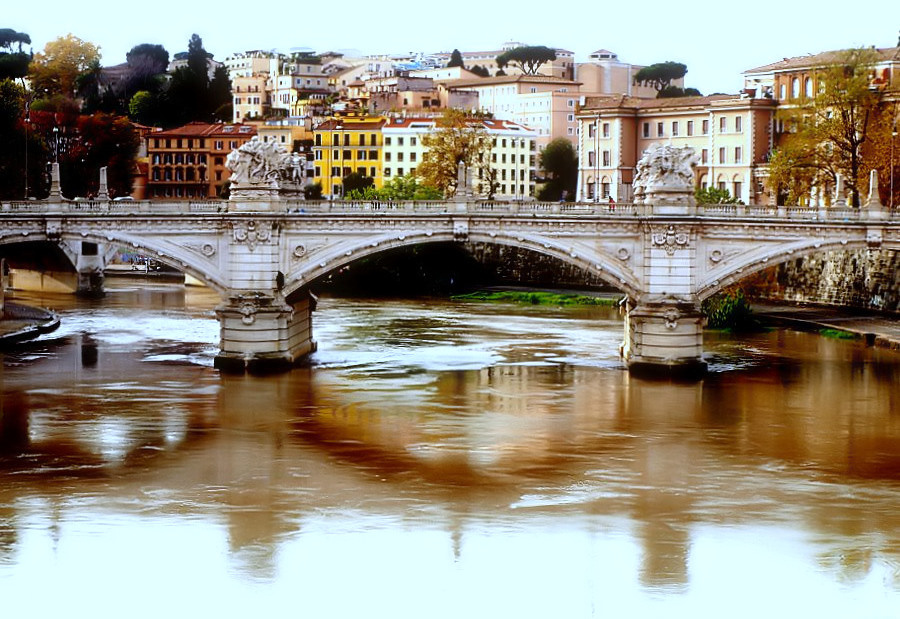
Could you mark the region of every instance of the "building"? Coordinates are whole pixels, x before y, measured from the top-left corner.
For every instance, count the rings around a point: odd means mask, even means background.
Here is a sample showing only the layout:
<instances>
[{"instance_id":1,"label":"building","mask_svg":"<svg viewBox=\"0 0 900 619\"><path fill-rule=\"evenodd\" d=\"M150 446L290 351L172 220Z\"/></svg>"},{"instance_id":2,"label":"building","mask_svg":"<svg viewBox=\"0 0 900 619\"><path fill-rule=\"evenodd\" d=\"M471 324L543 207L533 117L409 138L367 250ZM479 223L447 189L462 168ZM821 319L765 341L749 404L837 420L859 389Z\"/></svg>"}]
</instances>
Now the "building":
<instances>
[{"instance_id":1,"label":"building","mask_svg":"<svg viewBox=\"0 0 900 619\"><path fill-rule=\"evenodd\" d=\"M384 117L362 116L346 116L329 119L314 128L313 158L314 162L314 182L321 183L323 196L331 198L341 198L344 194L342 179L354 172L372 178L376 188L383 186L382 163L382 128L387 121Z\"/></svg>"},{"instance_id":2,"label":"building","mask_svg":"<svg viewBox=\"0 0 900 619\"><path fill-rule=\"evenodd\" d=\"M533 197L535 192L536 132L519 124L508 121L471 119L469 122L482 128L491 139L490 165L496 184L495 197L499 199L527 199ZM393 118L382 127L383 145L383 172L384 182L409 174L415 174L417 167L427 152L424 138L436 130L437 122L435 118Z\"/></svg>"},{"instance_id":3,"label":"building","mask_svg":"<svg viewBox=\"0 0 900 619\"><path fill-rule=\"evenodd\" d=\"M495 76L500 69L496 62L496 58L503 53L518 47L528 46L524 43L511 41L504 44L500 50L461 52L464 68L470 71L476 66L486 69L491 76ZM575 70L574 53L564 49L555 49L556 59L541 66L539 74L570 80L574 79ZM450 60L452 53L448 52L442 52L432 56L435 63L439 66L445 67ZM511 64L503 68L503 72L509 75L521 75L522 71Z\"/></svg>"},{"instance_id":4,"label":"building","mask_svg":"<svg viewBox=\"0 0 900 619\"><path fill-rule=\"evenodd\" d=\"M267 116L271 108L271 94L268 87L268 73L256 73L251 75L241 75L232 79L232 89L234 122L240 122L248 119L263 118Z\"/></svg>"},{"instance_id":5,"label":"building","mask_svg":"<svg viewBox=\"0 0 900 619\"><path fill-rule=\"evenodd\" d=\"M580 83L582 92L600 94L623 94L631 96L652 98L657 96L657 92L653 87L634 84L634 77L644 66L630 64L620 61L615 53L605 49L601 49L590 54L588 63L576 63L574 79ZM683 78L673 82L672 85L683 88L684 82Z\"/></svg>"},{"instance_id":6,"label":"building","mask_svg":"<svg viewBox=\"0 0 900 619\"><path fill-rule=\"evenodd\" d=\"M698 188L713 187L728 190L732 196L746 203L761 203L771 199L764 187L765 168L772 145L775 101L728 95L664 99L647 99L624 96L587 97L577 115L579 127L578 136L579 166L577 200L606 200L629 201L633 198L632 183L635 166L642 153L653 143L663 143L693 147L700 157L696 181Z\"/></svg>"},{"instance_id":7,"label":"building","mask_svg":"<svg viewBox=\"0 0 900 619\"><path fill-rule=\"evenodd\" d=\"M230 152L257 135L256 129L250 125L213 124L193 122L181 127L147 134L148 174L146 193L149 199L174 198L193 198L198 199L219 197L230 174L225 165L225 159Z\"/></svg>"},{"instance_id":8,"label":"building","mask_svg":"<svg viewBox=\"0 0 900 619\"><path fill-rule=\"evenodd\" d=\"M812 97L819 91L820 69L839 61L846 50L833 50L810 55L788 58L743 72L744 90L750 96L773 99L782 104L788 104ZM872 87L882 90L897 84L897 77L900 70L900 46L890 48L872 48L879 59L872 71Z\"/></svg>"},{"instance_id":9,"label":"building","mask_svg":"<svg viewBox=\"0 0 900 619\"><path fill-rule=\"evenodd\" d=\"M536 130L538 148L541 149L554 139L563 137L575 144L577 124L575 114L580 95L580 84L570 80L546 76L511 75L506 76L447 82L447 86L461 91L468 90L478 94L478 106L481 111L492 115L499 120L507 120Z\"/></svg>"}]
</instances>

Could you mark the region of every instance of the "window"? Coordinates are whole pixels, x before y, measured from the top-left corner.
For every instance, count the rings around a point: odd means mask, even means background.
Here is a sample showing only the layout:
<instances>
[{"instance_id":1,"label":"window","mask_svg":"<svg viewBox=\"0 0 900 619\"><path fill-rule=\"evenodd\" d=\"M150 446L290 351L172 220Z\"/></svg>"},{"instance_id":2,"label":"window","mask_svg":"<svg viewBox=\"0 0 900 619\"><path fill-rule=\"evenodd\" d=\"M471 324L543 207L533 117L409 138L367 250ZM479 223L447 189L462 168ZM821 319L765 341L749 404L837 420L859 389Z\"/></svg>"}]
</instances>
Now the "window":
<instances>
[{"instance_id":1,"label":"window","mask_svg":"<svg viewBox=\"0 0 900 619\"><path fill-rule=\"evenodd\" d=\"M368 159L371 160L377 160L378 158L378 151L376 150L369 150L368 153Z\"/></svg>"},{"instance_id":2,"label":"window","mask_svg":"<svg viewBox=\"0 0 900 619\"><path fill-rule=\"evenodd\" d=\"M397 172L398 176L403 176L404 174L404 168L402 167L398 167Z\"/></svg>"},{"instance_id":3,"label":"window","mask_svg":"<svg viewBox=\"0 0 900 619\"><path fill-rule=\"evenodd\" d=\"M672 124L672 136L674 137L679 135L679 125L678 121L673 121Z\"/></svg>"},{"instance_id":4,"label":"window","mask_svg":"<svg viewBox=\"0 0 900 619\"><path fill-rule=\"evenodd\" d=\"M570 107L574 107L575 105L575 101L572 99L568 99L567 102L567 106Z\"/></svg>"},{"instance_id":5,"label":"window","mask_svg":"<svg viewBox=\"0 0 900 619\"><path fill-rule=\"evenodd\" d=\"M389 162L392 161L392 153L390 152L385 152L384 155L384 160L385 162Z\"/></svg>"},{"instance_id":6,"label":"window","mask_svg":"<svg viewBox=\"0 0 900 619\"><path fill-rule=\"evenodd\" d=\"M358 145L360 146L364 146L365 144L365 136L364 134L360 134L358 137Z\"/></svg>"},{"instance_id":7,"label":"window","mask_svg":"<svg viewBox=\"0 0 900 619\"><path fill-rule=\"evenodd\" d=\"M800 95L800 82L798 78L793 78L791 82L791 92L792 98L798 98Z\"/></svg>"},{"instance_id":8,"label":"window","mask_svg":"<svg viewBox=\"0 0 900 619\"><path fill-rule=\"evenodd\" d=\"M718 185L718 189L723 191L726 190L726 185L725 181L720 181L716 184Z\"/></svg>"},{"instance_id":9,"label":"window","mask_svg":"<svg viewBox=\"0 0 900 619\"><path fill-rule=\"evenodd\" d=\"M315 145L317 146L321 146L322 144L322 139L321 141L322 135L320 134L316 134L315 137Z\"/></svg>"},{"instance_id":10,"label":"window","mask_svg":"<svg viewBox=\"0 0 900 619\"><path fill-rule=\"evenodd\" d=\"M736 200L741 198L742 186L742 182L736 180L733 184L734 191L733 192L733 196Z\"/></svg>"},{"instance_id":11,"label":"window","mask_svg":"<svg viewBox=\"0 0 900 619\"><path fill-rule=\"evenodd\" d=\"M588 126L588 137L592 139L595 135L595 124L591 122Z\"/></svg>"},{"instance_id":12,"label":"window","mask_svg":"<svg viewBox=\"0 0 900 619\"><path fill-rule=\"evenodd\" d=\"M742 132L742 117L738 115L735 119L735 132Z\"/></svg>"},{"instance_id":13,"label":"window","mask_svg":"<svg viewBox=\"0 0 900 619\"><path fill-rule=\"evenodd\" d=\"M708 164L709 160L709 150L705 148L701 150L701 163L705 165Z\"/></svg>"},{"instance_id":14,"label":"window","mask_svg":"<svg viewBox=\"0 0 900 619\"><path fill-rule=\"evenodd\" d=\"M321 175L321 170L320 166L315 166L314 171L314 176L316 177L320 177Z\"/></svg>"},{"instance_id":15,"label":"window","mask_svg":"<svg viewBox=\"0 0 900 619\"><path fill-rule=\"evenodd\" d=\"M404 154L403 152L399 152L398 154L397 152L397 161L400 162L404 161Z\"/></svg>"},{"instance_id":16,"label":"window","mask_svg":"<svg viewBox=\"0 0 900 619\"><path fill-rule=\"evenodd\" d=\"M331 169L331 176L334 177L340 177L340 167L336 166L332 166Z\"/></svg>"},{"instance_id":17,"label":"window","mask_svg":"<svg viewBox=\"0 0 900 619\"><path fill-rule=\"evenodd\" d=\"M657 125L657 136L660 137L664 136L664 123L662 122L658 122Z\"/></svg>"},{"instance_id":18,"label":"window","mask_svg":"<svg viewBox=\"0 0 900 619\"><path fill-rule=\"evenodd\" d=\"M362 161L366 160L367 151L362 150L358 152L357 159Z\"/></svg>"},{"instance_id":19,"label":"window","mask_svg":"<svg viewBox=\"0 0 900 619\"><path fill-rule=\"evenodd\" d=\"M348 160L352 158L352 151L348 150L343 150L342 158L345 160Z\"/></svg>"},{"instance_id":20,"label":"window","mask_svg":"<svg viewBox=\"0 0 900 619\"><path fill-rule=\"evenodd\" d=\"M645 139L650 137L650 123L648 122L644 122L643 125L642 131L642 135Z\"/></svg>"},{"instance_id":21,"label":"window","mask_svg":"<svg viewBox=\"0 0 900 619\"><path fill-rule=\"evenodd\" d=\"M687 121L687 126L686 128L687 132L687 136L693 136L694 134L694 121Z\"/></svg>"},{"instance_id":22,"label":"window","mask_svg":"<svg viewBox=\"0 0 900 619\"><path fill-rule=\"evenodd\" d=\"M701 125L701 129L702 135L708 135L709 133L709 120L707 119L703 119Z\"/></svg>"},{"instance_id":23,"label":"window","mask_svg":"<svg viewBox=\"0 0 900 619\"><path fill-rule=\"evenodd\" d=\"M388 146L391 145L392 141L391 143L392 138L389 136L388 136L384 138L384 145Z\"/></svg>"},{"instance_id":24,"label":"window","mask_svg":"<svg viewBox=\"0 0 900 619\"><path fill-rule=\"evenodd\" d=\"M214 149L217 150L223 150L224 146L224 144L222 140L216 140L214 143Z\"/></svg>"},{"instance_id":25,"label":"window","mask_svg":"<svg viewBox=\"0 0 900 619\"><path fill-rule=\"evenodd\" d=\"M735 147L734 150L734 163L742 163L742 148L740 147Z\"/></svg>"},{"instance_id":26,"label":"window","mask_svg":"<svg viewBox=\"0 0 900 619\"><path fill-rule=\"evenodd\" d=\"M725 147L720 147L718 157L719 155L719 163L722 164L726 163L726 151Z\"/></svg>"},{"instance_id":27,"label":"window","mask_svg":"<svg viewBox=\"0 0 900 619\"><path fill-rule=\"evenodd\" d=\"M783 100L786 99L786 86L783 82L780 86L779 93L780 94L779 99Z\"/></svg>"},{"instance_id":28,"label":"window","mask_svg":"<svg viewBox=\"0 0 900 619\"><path fill-rule=\"evenodd\" d=\"M609 150L604 150L602 153L602 165L605 167L609 167L611 163L611 155Z\"/></svg>"},{"instance_id":29,"label":"window","mask_svg":"<svg viewBox=\"0 0 900 619\"><path fill-rule=\"evenodd\" d=\"M588 166L593 168L596 164L596 153L593 151L589 151L588 154Z\"/></svg>"},{"instance_id":30,"label":"window","mask_svg":"<svg viewBox=\"0 0 900 619\"><path fill-rule=\"evenodd\" d=\"M398 138L397 142L399 146L403 146L404 144L404 137L398 137Z\"/></svg>"},{"instance_id":31,"label":"window","mask_svg":"<svg viewBox=\"0 0 900 619\"><path fill-rule=\"evenodd\" d=\"M417 153L413 152L411 153L410 154L410 158L409 158L412 162L416 161L417 155Z\"/></svg>"},{"instance_id":32,"label":"window","mask_svg":"<svg viewBox=\"0 0 900 619\"><path fill-rule=\"evenodd\" d=\"M392 171L390 167L386 167L385 169L384 167L384 176L389 177L392 175Z\"/></svg>"},{"instance_id":33,"label":"window","mask_svg":"<svg viewBox=\"0 0 900 619\"><path fill-rule=\"evenodd\" d=\"M567 122L574 122L574 114L568 114L567 117Z\"/></svg>"},{"instance_id":34,"label":"window","mask_svg":"<svg viewBox=\"0 0 900 619\"><path fill-rule=\"evenodd\" d=\"M322 152L321 150L317 150L316 152L315 150L315 160L322 160Z\"/></svg>"},{"instance_id":35,"label":"window","mask_svg":"<svg viewBox=\"0 0 900 619\"><path fill-rule=\"evenodd\" d=\"M603 126L602 133L603 137L606 138L610 137L610 124L608 123L603 123L602 128Z\"/></svg>"},{"instance_id":36,"label":"window","mask_svg":"<svg viewBox=\"0 0 900 619\"><path fill-rule=\"evenodd\" d=\"M727 118L725 117L721 117L719 121L719 131L723 133L727 131Z\"/></svg>"},{"instance_id":37,"label":"window","mask_svg":"<svg viewBox=\"0 0 900 619\"><path fill-rule=\"evenodd\" d=\"M417 144L417 138L415 137L411 137L410 140L410 145L412 146L416 146Z\"/></svg>"}]
</instances>

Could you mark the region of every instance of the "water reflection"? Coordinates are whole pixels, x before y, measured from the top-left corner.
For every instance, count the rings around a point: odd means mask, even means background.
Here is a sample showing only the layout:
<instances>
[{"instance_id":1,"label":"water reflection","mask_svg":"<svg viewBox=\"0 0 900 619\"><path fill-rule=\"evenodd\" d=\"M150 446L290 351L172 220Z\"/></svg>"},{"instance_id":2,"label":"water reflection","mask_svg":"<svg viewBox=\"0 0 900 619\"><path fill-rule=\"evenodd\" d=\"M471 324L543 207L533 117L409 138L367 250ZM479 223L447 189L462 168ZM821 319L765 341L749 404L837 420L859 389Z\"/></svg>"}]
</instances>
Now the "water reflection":
<instances>
[{"instance_id":1,"label":"water reflection","mask_svg":"<svg viewBox=\"0 0 900 619\"><path fill-rule=\"evenodd\" d=\"M270 378L220 375L209 367L217 330L206 304L177 293L111 295L110 306L77 306L64 311L64 331L4 360L0 450L0 582L12 585L11 609L22 608L49 583L67 590L96 591L98 581L119 591L97 609L96 616L114 616L114 601L148 617L165 613L162 603L128 604L145 580L176 594L204 600L185 610L234 616L243 612L273 614L288 605L300 614L390 616L488 616L659 615L704 616L726 609L739 617L773 613L763 600L779 595L805 600L801 614L889 616L900 600L900 359L897 355L801 333L778 331L741 338L709 337L715 372L698 384L670 384L632 379L614 355L621 328L614 313L426 302L322 301L316 317L320 351L313 366ZM737 605L749 588L766 594ZM346 596L350 584L362 601Z\"/></svg>"}]
</instances>

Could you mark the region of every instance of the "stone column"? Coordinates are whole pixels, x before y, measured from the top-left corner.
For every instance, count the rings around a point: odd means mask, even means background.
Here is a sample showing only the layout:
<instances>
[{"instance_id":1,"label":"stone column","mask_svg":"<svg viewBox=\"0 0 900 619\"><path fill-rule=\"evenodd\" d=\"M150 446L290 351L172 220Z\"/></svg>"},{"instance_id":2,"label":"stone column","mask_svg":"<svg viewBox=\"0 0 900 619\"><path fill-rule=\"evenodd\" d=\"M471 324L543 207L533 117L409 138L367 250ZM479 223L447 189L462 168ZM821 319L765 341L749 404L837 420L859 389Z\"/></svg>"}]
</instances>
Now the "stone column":
<instances>
[{"instance_id":1,"label":"stone column","mask_svg":"<svg viewBox=\"0 0 900 619\"><path fill-rule=\"evenodd\" d=\"M215 367L227 372L246 372L261 373L283 371L302 360L317 349L312 337L312 313L315 308L315 297L304 289L291 304L278 292L274 291L270 294L261 292L239 293L231 296L215 310L221 326L220 351L214 362Z\"/></svg>"},{"instance_id":2,"label":"stone column","mask_svg":"<svg viewBox=\"0 0 900 619\"><path fill-rule=\"evenodd\" d=\"M216 310L220 323L220 352L215 361L215 366L225 371L242 372L264 372L285 370L316 349L312 339L311 314L315 307L315 298L304 288L287 299L283 293L284 279L279 260L281 253L281 225L278 219L260 213L255 216L236 216L227 223L231 228L231 240L227 259L230 278L230 290L224 294L225 300Z\"/></svg>"},{"instance_id":3,"label":"stone column","mask_svg":"<svg viewBox=\"0 0 900 619\"><path fill-rule=\"evenodd\" d=\"M75 255L74 265L77 273L76 288L76 295L87 297L101 297L105 295L104 284L105 279L104 272L106 266L104 246L96 243L84 241L80 242L67 242L70 250L69 256Z\"/></svg>"},{"instance_id":4,"label":"stone column","mask_svg":"<svg viewBox=\"0 0 900 619\"><path fill-rule=\"evenodd\" d=\"M693 379L701 377L706 372L707 364L702 358L704 317L700 311L699 304L671 301L660 301L640 304L635 307L629 307L625 319L625 337L622 347L622 354L630 372L640 376Z\"/></svg>"}]
</instances>

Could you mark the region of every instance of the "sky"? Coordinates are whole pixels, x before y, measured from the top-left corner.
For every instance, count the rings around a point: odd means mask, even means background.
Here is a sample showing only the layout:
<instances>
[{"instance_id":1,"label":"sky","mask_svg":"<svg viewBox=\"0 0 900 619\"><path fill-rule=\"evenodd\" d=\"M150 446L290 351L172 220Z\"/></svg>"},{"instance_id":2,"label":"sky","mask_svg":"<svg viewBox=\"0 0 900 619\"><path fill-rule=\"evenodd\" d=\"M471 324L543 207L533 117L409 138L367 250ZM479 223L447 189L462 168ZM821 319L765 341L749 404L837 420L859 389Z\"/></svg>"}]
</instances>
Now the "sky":
<instances>
[{"instance_id":1,"label":"sky","mask_svg":"<svg viewBox=\"0 0 900 619\"><path fill-rule=\"evenodd\" d=\"M231 53L256 49L310 48L317 52L355 49L367 54L498 50L507 40L574 51L576 62L585 62L593 51L604 48L615 52L621 61L641 65L667 61L681 62L689 67L684 84L707 94L716 92L735 93L743 87L741 72L789 57L860 46L896 47L900 28L900 3L896 0L756 0L740 3L725 0L613 2L574 0L560 4L458 0L446 2L399 0L380 2L353 0L331 3L299 0L293 3L207 2L203 0L157 0L147 3L125 3L120 0L42 0L36 4L9 1L0 13L0 27L29 33L34 51L40 51L47 42L69 33L100 46L104 66L124 62L126 52L139 43L161 44L172 54L185 50L193 32L200 35L208 52L221 62Z\"/></svg>"}]
</instances>

